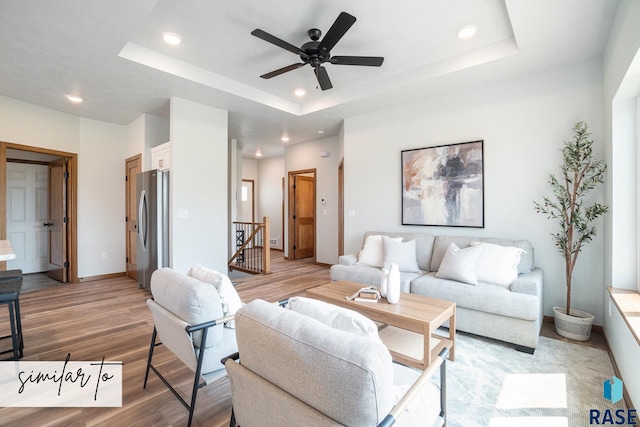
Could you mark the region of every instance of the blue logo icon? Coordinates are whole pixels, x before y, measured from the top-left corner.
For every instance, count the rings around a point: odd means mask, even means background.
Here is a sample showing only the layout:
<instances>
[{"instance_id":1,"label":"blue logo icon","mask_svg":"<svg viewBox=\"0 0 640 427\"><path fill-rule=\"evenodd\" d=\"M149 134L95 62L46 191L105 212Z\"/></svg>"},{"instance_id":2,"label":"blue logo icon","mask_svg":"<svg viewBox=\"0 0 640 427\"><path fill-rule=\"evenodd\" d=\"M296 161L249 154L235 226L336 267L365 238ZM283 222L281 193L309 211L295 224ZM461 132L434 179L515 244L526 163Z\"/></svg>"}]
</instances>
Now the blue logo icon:
<instances>
[{"instance_id":1,"label":"blue logo icon","mask_svg":"<svg viewBox=\"0 0 640 427\"><path fill-rule=\"evenodd\" d=\"M604 381L603 386L603 395L605 399L610 400L614 404L621 400L623 397L623 381L615 376L610 377L612 378Z\"/></svg>"}]
</instances>

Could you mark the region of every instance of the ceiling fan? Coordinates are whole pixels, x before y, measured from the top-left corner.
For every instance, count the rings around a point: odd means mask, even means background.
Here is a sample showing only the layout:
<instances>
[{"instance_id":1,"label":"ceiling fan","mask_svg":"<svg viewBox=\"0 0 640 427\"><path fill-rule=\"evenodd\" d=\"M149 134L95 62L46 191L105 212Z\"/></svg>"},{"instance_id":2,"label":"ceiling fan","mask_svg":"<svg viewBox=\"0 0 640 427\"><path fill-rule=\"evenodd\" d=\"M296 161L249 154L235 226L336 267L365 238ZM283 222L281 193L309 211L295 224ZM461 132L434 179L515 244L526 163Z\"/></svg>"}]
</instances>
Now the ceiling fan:
<instances>
[{"instance_id":1,"label":"ceiling fan","mask_svg":"<svg viewBox=\"0 0 640 427\"><path fill-rule=\"evenodd\" d=\"M295 46L272 35L260 29L256 29L250 33L259 38L282 48L300 56L302 61L259 76L265 80L299 68L307 64L312 66L321 89L327 90L333 87L326 69L322 64L326 62L337 65L381 66L384 61L384 57L356 56L331 56L331 50L356 21L355 17L345 12L341 12L333 24L321 40L321 30L313 28L307 31L311 40L300 47Z\"/></svg>"}]
</instances>

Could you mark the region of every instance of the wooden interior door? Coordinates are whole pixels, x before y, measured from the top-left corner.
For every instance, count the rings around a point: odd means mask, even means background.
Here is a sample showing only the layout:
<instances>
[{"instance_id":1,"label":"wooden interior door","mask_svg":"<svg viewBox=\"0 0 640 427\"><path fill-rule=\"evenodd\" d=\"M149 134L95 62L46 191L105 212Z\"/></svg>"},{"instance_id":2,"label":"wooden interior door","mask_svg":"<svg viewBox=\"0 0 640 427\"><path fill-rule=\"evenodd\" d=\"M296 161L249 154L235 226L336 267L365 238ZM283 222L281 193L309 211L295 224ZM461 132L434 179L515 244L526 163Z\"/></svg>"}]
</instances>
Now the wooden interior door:
<instances>
[{"instance_id":1,"label":"wooden interior door","mask_svg":"<svg viewBox=\"0 0 640 427\"><path fill-rule=\"evenodd\" d=\"M315 256L315 176L295 175L294 192L294 214L293 218L294 222L294 255L293 259L301 259Z\"/></svg>"},{"instance_id":2,"label":"wooden interior door","mask_svg":"<svg viewBox=\"0 0 640 427\"><path fill-rule=\"evenodd\" d=\"M48 190L49 194L48 219L45 225L48 230L49 252L49 261L48 276L64 283L68 282L68 273L67 232L68 217L67 214L67 183L68 175L66 158L61 158L48 163Z\"/></svg>"},{"instance_id":3,"label":"wooden interior door","mask_svg":"<svg viewBox=\"0 0 640 427\"><path fill-rule=\"evenodd\" d=\"M136 182L136 175L141 172L141 155L139 154L126 160L125 169L125 180L126 186L125 190L126 196L126 214L125 218L126 226L126 275L132 279L137 280L137 263L136 259L137 253L137 205Z\"/></svg>"}]
</instances>

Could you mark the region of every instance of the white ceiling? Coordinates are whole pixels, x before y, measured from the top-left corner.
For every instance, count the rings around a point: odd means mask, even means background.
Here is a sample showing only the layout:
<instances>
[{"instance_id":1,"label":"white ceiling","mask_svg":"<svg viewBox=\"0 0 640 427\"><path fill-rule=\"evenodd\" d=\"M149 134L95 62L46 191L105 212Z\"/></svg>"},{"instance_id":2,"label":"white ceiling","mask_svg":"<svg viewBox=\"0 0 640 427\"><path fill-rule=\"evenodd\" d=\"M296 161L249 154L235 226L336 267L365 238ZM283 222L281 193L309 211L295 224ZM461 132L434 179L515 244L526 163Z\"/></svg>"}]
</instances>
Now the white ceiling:
<instances>
[{"instance_id":1,"label":"white ceiling","mask_svg":"<svg viewBox=\"0 0 640 427\"><path fill-rule=\"evenodd\" d=\"M596 56L602 53L618 0L374 0L366 1L312 0L304 2L293 0L135 0L0 0L0 94L74 115L125 125L145 113L168 117L170 96L176 96L229 111L229 138L236 138L246 157L253 157L259 148L265 157L283 155L284 143L279 139L286 134L292 144L337 135L342 119L439 93ZM325 64L334 89L320 91L310 65L265 81L260 75L300 61L296 55L249 34L257 27L298 47L309 40L306 30L316 27L325 33L342 10L355 16L357 21L330 53L334 55L384 56L382 68ZM457 38L458 29L469 24L478 25L477 35L470 39ZM180 46L165 45L161 37L166 30L182 35ZM83 96L85 102L75 105L66 100L67 93ZM307 94L301 99L292 94L295 88L306 88Z\"/></svg>"}]
</instances>

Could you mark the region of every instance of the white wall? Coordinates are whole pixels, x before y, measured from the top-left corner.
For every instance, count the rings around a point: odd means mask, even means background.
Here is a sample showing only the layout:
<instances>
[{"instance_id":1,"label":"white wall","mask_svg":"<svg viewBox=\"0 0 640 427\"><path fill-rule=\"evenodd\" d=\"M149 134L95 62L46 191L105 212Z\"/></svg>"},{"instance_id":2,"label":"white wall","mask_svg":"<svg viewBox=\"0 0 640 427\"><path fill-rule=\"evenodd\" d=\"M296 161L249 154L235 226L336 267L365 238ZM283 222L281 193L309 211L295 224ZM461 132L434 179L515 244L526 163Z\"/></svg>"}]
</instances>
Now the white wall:
<instances>
[{"instance_id":1,"label":"white wall","mask_svg":"<svg viewBox=\"0 0 640 427\"><path fill-rule=\"evenodd\" d=\"M78 154L78 277L87 277L124 271L124 237L124 211L125 201L123 176L126 134L126 129L122 126L84 119L5 97L0 97L0 140L12 143ZM101 252L107 252L107 260L100 260Z\"/></svg>"},{"instance_id":2,"label":"white wall","mask_svg":"<svg viewBox=\"0 0 640 427\"><path fill-rule=\"evenodd\" d=\"M79 145L79 121L78 117L8 98L0 95L0 140L18 144L74 153L78 153Z\"/></svg>"},{"instance_id":3,"label":"white wall","mask_svg":"<svg viewBox=\"0 0 640 427\"><path fill-rule=\"evenodd\" d=\"M169 119L148 114L143 114L126 126L126 138L125 159L138 154L142 154L142 171L150 170L151 162L150 149L165 142L169 141Z\"/></svg>"},{"instance_id":4,"label":"white wall","mask_svg":"<svg viewBox=\"0 0 640 427\"><path fill-rule=\"evenodd\" d=\"M284 157L262 159L258 161L257 194L261 195L257 198L257 215L260 220L264 217L269 217L270 223L270 234L271 238L277 238L278 242L274 248L284 250L284 242L283 217L282 213L283 209L283 196L282 180L284 176Z\"/></svg>"},{"instance_id":5,"label":"white wall","mask_svg":"<svg viewBox=\"0 0 640 427\"><path fill-rule=\"evenodd\" d=\"M257 181L258 177L258 160L254 159L244 158L242 160L242 179L248 180L252 180Z\"/></svg>"},{"instance_id":6,"label":"white wall","mask_svg":"<svg viewBox=\"0 0 640 427\"><path fill-rule=\"evenodd\" d=\"M638 91L629 88L638 85L638 76L629 74L631 69L638 66L640 47L640 2L632 0L621 0L616 15L603 57L603 67L605 142L606 159L609 165L609 178L607 186L606 201L611 206L611 214L606 218L605 227L606 241L604 255L605 282L614 287L634 289L638 286L638 187L637 174L638 156L637 152L638 138L637 124L639 120L637 103ZM640 404L640 363L640 346L610 299L609 294L606 290L603 294L606 307L612 305L611 316L605 315L604 331L628 393L633 403Z\"/></svg>"},{"instance_id":7,"label":"white wall","mask_svg":"<svg viewBox=\"0 0 640 427\"><path fill-rule=\"evenodd\" d=\"M78 277L83 277L126 271L125 258L125 204L124 157L126 142L126 130L123 126L85 119L80 119L80 149L78 153L78 237L79 241L78 256ZM107 252L107 259L102 261L101 256L103 252Z\"/></svg>"},{"instance_id":8,"label":"white wall","mask_svg":"<svg viewBox=\"0 0 640 427\"><path fill-rule=\"evenodd\" d=\"M148 170L148 166L145 167L145 159L150 166L150 153L145 148L145 115L142 115L127 125L125 129L125 159L129 158L138 154L142 154L141 165L142 170Z\"/></svg>"},{"instance_id":9,"label":"white wall","mask_svg":"<svg viewBox=\"0 0 640 427\"><path fill-rule=\"evenodd\" d=\"M359 249L364 231L370 230L427 232L437 234L488 236L530 240L535 248L535 264L545 269L544 313L552 316L552 306L565 304L564 263L549 235L556 230L556 224L533 211L533 201L550 194L546 181L550 172L559 173L561 143L572 136L571 128L576 121L586 120L590 126L598 151L602 151L602 91L599 59L437 96L423 101L346 119L344 126L345 175L345 213L354 209L356 218L345 217L345 253L353 252ZM485 229L401 226L401 150L469 141L484 139ZM572 306L593 313L598 324L602 324L603 271L602 267L603 243L600 235L582 251L575 272Z\"/></svg>"},{"instance_id":10,"label":"white wall","mask_svg":"<svg viewBox=\"0 0 640 427\"><path fill-rule=\"evenodd\" d=\"M338 157L339 145L337 137L329 137L314 141L288 146L285 150L285 177L292 171L311 169L316 169L316 262L330 264L337 263L338 256L337 231L337 208L338 164L340 160ZM321 151L329 151L331 155L325 158L320 157ZM288 222L285 217L285 235L287 235ZM287 206L288 195L285 188L285 206ZM320 202L324 197L326 204Z\"/></svg>"},{"instance_id":11,"label":"white wall","mask_svg":"<svg viewBox=\"0 0 640 427\"><path fill-rule=\"evenodd\" d=\"M170 138L172 142L171 193L171 213L172 267L178 271L185 272L194 264L199 262L208 267L221 271L227 271L229 217L228 200L228 158L229 154L227 112L173 96L171 100L170 131Z\"/></svg>"}]
</instances>

